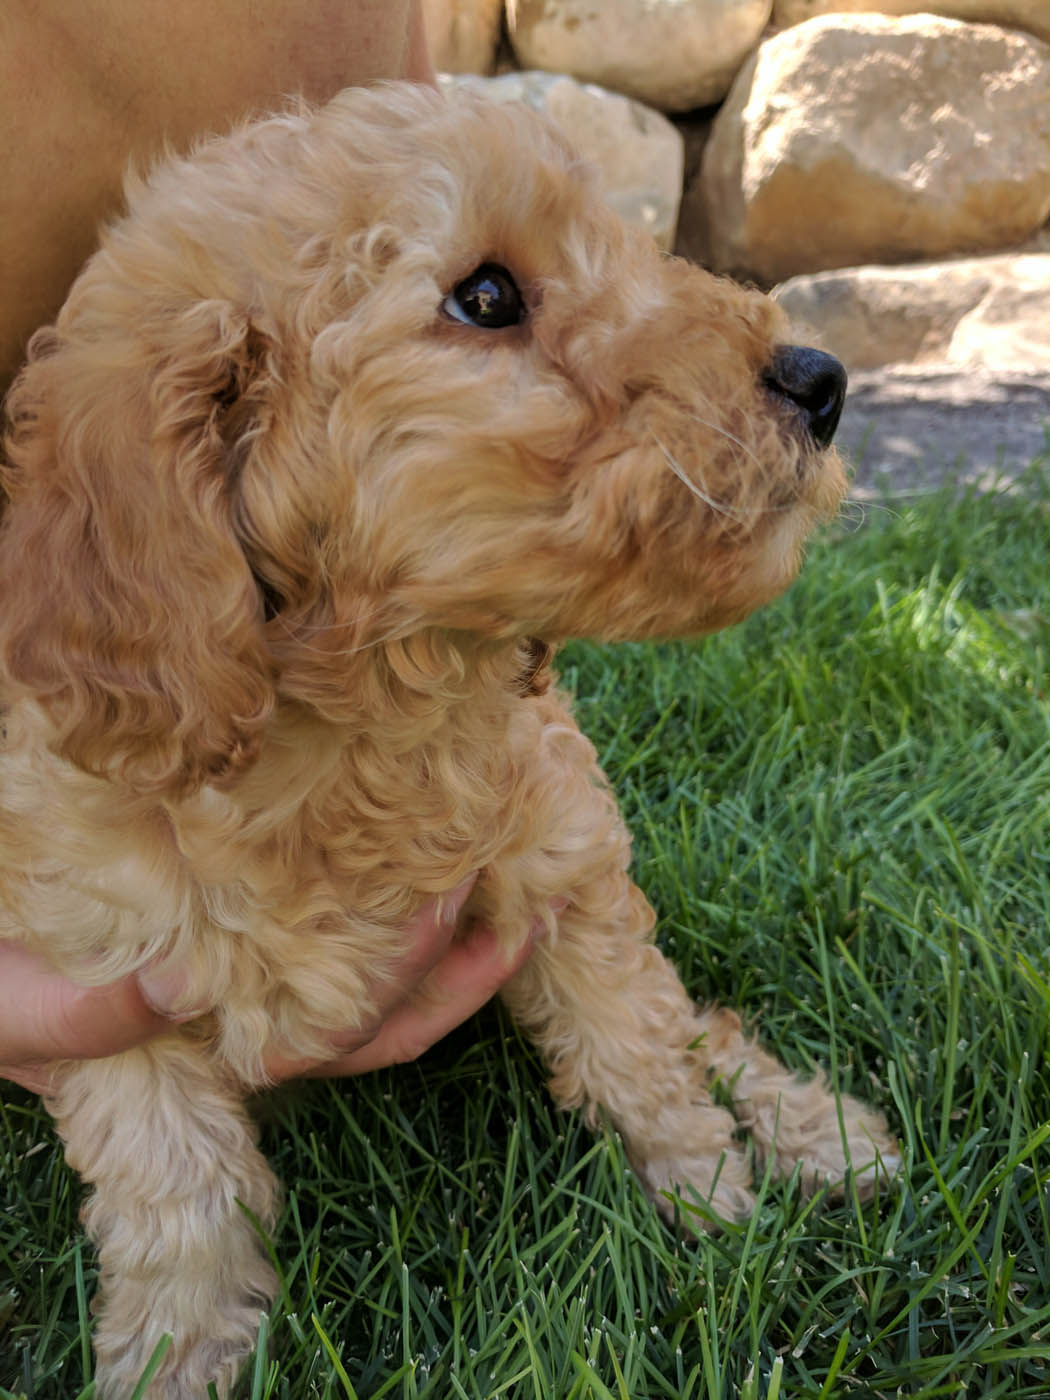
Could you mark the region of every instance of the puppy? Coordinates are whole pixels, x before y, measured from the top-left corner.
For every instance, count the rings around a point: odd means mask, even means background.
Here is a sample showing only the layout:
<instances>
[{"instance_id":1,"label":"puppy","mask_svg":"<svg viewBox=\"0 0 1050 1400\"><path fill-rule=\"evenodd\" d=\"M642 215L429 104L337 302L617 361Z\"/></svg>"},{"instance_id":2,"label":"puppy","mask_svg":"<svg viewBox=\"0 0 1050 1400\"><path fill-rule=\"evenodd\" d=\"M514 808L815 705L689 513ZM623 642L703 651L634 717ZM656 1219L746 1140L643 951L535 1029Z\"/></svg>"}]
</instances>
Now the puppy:
<instances>
[{"instance_id":1,"label":"puppy","mask_svg":"<svg viewBox=\"0 0 1050 1400\"><path fill-rule=\"evenodd\" d=\"M673 1187L725 1218L749 1212L749 1167L734 1131L749 1128L759 1153L811 1185L896 1164L884 1121L852 1100L796 1079L746 1037L731 1010L698 1010L649 936L655 916L628 876L629 839L590 746L552 685L547 650L566 637L649 638L704 634L740 619L788 585L813 522L837 509L844 478L830 442L842 402L844 375L831 358L788 346L771 302L661 254L611 214L561 136L529 111L394 84L247 126L129 185L129 216L109 230L53 327L39 333L9 404L7 508L0 536L0 661L6 716L0 764L0 937L27 942L69 976L97 984L150 964L186 975L185 1006L206 1012L143 1048L103 1061L56 1066L50 1103L71 1163L94 1188L83 1213L102 1267L97 1346L100 1395L125 1398L164 1331L176 1340L149 1394L179 1400L227 1389L273 1294L274 1278L238 1200L271 1226L277 1190L242 1103L265 1083L264 1050L322 1057L330 1035L373 1018L370 990L404 951L404 928L419 903L481 869L468 911L516 946L544 910L551 930L504 998L547 1059L558 1104L610 1117L659 1208ZM733 1113L711 1102L714 1077L732 1098Z\"/></svg>"}]
</instances>

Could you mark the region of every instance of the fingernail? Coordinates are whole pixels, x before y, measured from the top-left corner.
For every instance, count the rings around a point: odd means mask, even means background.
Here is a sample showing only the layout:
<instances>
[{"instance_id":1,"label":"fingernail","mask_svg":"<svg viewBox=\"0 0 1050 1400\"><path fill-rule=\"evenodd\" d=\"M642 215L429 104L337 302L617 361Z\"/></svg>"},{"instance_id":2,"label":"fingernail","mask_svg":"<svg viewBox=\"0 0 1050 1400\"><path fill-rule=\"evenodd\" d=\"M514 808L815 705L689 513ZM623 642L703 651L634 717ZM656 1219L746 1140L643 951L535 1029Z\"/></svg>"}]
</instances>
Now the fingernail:
<instances>
[{"instance_id":1,"label":"fingernail","mask_svg":"<svg viewBox=\"0 0 1050 1400\"><path fill-rule=\"evenodd\" d=\"M528 937L531 943L535 943L547 937L552 930L553 920L567 908L571 902L567 897L554 897L548 901L547 913L536 917L530 926Z\"/></svg>"},{"instance_id":2,"label":"fingernail","mask_svg":"<svg viewBox=\"0 0 1050 1400\"><path fill-rule=\"evenodd\" d=\"M548 937L550 932L550 926L548 920L541 916L534 919L529 929L528 936L529 942L534 944Z\"/></svg>"},{"instance_id":3,"label":"fingernail","mask_svg":"<svg viewBox=\"0 0 1050 1400\"><path fill-rule=\"evenodd\" d=\"M444 926L455 926L458 922L460 914L478 878L479 872L475 870L463 881L448 894L442 897L440 919Z\"/></svg>"},{"instance_id":4,"label":"fingernail","mask_svg":"<svg viewBox=\"0 0 1050 1400\"><path fill-rule=\"evenodd\" d=\"M184 1005L189 981L183 973L161 967L148 967L138 974L138 985L143 998L153 1011L173 1022L180 1023L194 1019L203 1013L204 1008L188 1008Z\"/></svg>"}]
</instances>

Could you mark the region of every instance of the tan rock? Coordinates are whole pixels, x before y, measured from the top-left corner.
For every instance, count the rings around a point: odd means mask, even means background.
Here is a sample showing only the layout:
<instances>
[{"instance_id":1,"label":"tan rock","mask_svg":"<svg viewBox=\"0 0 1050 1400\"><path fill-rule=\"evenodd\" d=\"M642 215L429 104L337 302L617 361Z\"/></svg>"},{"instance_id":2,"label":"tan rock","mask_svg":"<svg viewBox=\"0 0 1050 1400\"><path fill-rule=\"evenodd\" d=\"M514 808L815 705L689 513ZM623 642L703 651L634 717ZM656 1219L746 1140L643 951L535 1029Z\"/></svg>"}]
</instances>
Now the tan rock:
<instances>
[{"instance_id":1,"label":"tan rock","mask_svg":"<svg viewBox=\"0 0 1050 1400\"><path fill-rule=\"evenodd\" d=\"M771 283L801 272L872 262L894 262L1004 249L1032 235L1050 217L1050 47L1022 33L923 15L893 20L874 15L830 16L812 20L768 39L742 70L716 119L704 156L702 177L714 265Z\"/></svg>"},{"instance_id":2,"label":"tan rock","mask_svg":"<svg viewBox=\"0 0 1050 1400\"><path fill-rule=\"evenodd\" d=\"M944 357L947 363L968 368L980 366L996 370L1050 370L1050 254L1014 260L1009 272L991 279L985 293L956 323Z\"/></svg>"},{"instance_id":3,"label":"tan rock","mask_svg":"<svg viewBox=\"0 0 1050 1400\"><path fill-rule=\"evenodd\" d=\"M485 74L493 71L499 41L503 6L502 0L423 0L423 13L428 42L435 67L439 72Z\"/></svg>"},{"instance_id":4,"label":"tan rock","mask_svg":"<svg viewBox=\"0 0 1050 1400\"><path fill-rule=\"evenodd\" d=\"M756 45L768 21L773 0L507 0L507 14L510 39L523 67L571 74L582 81L593 82L635 98L661 110L679 112L720 101L746 57Z\"/></svg>"},{"instance_id":5,"label":"tan rock","mask_svg":"<svg viewBox=\"0 0 1050 1400\"><path fill-rule=\"evenodd\" d=\"M796 337L814 342L838 356L850 370L868 370L891 364L936 365L1004 371L1050 371L1050 252L1037 254L1007 255L920 265L858 267L794 278L775 289L774 295L791 317Z\"/></svg>"},{"instance_id":6,"label":"tan rock","mask_svg":"<svg viewBox=\"0 0 1050 1400\"><path fill-rule=\"evenodd\" d=\"M664 116L630 99L592 85L585 86L566 76L522 71L493 78L446 78L442 83L470 85L498 101L522 101L545 113L564 129L582 156L599 169L607 202L628 221L648 231L665 250L673 246L683 178L683 140L677 130Z\"/></svg>"},{"instance_id":7,"label":"tan rock","mask_svg":"<svg viewBox=\"0 0 1050 1400\"><path fill-rule=\"evenodd\" d=\"M778 28L787 27L827 13L848 13L877 12L887 16L899 16L917 13L929 13L971 22L981 22L1022 29L1050 42L1050 4L1045 0L774 0L772 20Z\"/></svg>"}]
</instances>

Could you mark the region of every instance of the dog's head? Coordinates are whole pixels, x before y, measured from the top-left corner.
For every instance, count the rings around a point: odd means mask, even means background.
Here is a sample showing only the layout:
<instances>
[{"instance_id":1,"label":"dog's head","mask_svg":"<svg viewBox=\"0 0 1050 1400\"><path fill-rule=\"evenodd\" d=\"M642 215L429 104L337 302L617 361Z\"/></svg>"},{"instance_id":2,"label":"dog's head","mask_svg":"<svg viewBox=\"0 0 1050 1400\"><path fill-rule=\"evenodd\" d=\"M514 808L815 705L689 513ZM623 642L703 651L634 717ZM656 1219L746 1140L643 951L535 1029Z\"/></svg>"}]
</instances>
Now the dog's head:
<instances>
[{"instance_id":1,"label":"dog's head","mask_svg":"<svg viewBox=\"0 0 1050 1400\"><path fill-rule=\"evenodd\" d=\"M829 443L842 401L842 373L830 358L784 346L781 316L768 300L663 255L605 208L590 173L546 122L524 110L397 85L343 94L324 109L259 122L165 165L129 189L129 210L80 277L55 327L39 333L10 402L8 509L0 551L5 610L0 625L9 686L44 703L66 754L88 768L121 770L139 785L196 784L247 762L281 689L324 709L352 708L347 659L387 638L436 628L481 638L643 637L706 632L742 617L790 582L812 523L838 505L843 474Z\"/></svg>"}]
</instances>

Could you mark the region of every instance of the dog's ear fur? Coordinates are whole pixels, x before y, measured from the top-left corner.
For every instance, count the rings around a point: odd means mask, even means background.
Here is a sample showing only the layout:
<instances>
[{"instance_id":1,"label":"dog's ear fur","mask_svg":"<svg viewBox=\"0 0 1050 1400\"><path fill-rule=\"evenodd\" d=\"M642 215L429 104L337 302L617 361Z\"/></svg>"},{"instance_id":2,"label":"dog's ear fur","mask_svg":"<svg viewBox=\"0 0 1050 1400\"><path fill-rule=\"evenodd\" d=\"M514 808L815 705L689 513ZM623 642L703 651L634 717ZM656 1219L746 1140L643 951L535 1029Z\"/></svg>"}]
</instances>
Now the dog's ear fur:
<instances>
[{"instance_id":1,"label":"dog's ear fur","mask_svg":"<svg viewBox=\"0 0 1050 1400\"><path fill-rule=\"evenodd\" d=\"M243 400L260 347L248 318L221 300L188 304L152 346L106 331L47 329L34 336L28 364L11 392L4 482L9 498L0 538L0 649L10 693L36 698L55 724L54 748L87 771L119 776L139 791L183 792L230 775L251 761L274 698L271 665L263 638L263 603L233 527Z\"/></svg>"}]
</instances>

